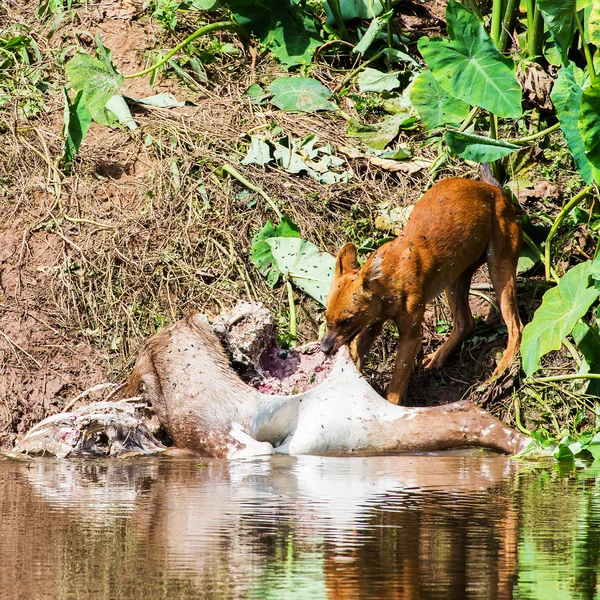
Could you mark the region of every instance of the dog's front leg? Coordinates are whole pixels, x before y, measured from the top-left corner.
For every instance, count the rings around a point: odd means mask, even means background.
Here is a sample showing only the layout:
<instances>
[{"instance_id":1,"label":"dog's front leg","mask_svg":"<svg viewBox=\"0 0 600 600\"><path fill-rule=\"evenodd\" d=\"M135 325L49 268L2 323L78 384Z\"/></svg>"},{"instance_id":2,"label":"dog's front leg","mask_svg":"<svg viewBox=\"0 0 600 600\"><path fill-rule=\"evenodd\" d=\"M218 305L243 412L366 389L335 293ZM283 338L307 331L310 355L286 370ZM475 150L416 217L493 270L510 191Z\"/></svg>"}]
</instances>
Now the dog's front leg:
<instances>
[{"instance_id":1,"label":"dog's front leg","mask_svg":"<svg viewBox=\"0 0 600 600\"><path fill-rule=\"evenodd\" d=\"M393 375L390 383L388 387L386 397L388 401L396 405L400 403L405 393L417 355L421 346L422 339L421 330L422 319L423 315L416 315L414 319L410 319L408 325L405 318L399 323L395 323L398 327L399 337L399 343Z\"/></svg>"},{"instance_id":2,"label":"dog's front leg","mask_svg":"<svg viewBox=\"0 0 600 600\"><path fill-rule=\"evenodd\" d=\"M374 341L381 331L384 321L380 321L368 325L358 334L352 343L350 348L351 352L351 357L355 363L359 371L362 371L369 354Z\"/></svg>"}]
</instances>

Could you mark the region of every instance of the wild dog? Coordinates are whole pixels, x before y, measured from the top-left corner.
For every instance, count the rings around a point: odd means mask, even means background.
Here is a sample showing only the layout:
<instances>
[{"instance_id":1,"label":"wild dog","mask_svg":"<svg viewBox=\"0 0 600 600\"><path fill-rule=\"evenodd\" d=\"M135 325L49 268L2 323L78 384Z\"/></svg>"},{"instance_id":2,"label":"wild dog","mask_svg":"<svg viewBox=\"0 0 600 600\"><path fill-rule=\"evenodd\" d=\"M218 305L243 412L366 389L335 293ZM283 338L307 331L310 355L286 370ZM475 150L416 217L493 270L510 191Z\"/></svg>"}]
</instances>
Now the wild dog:
<instances>
[{"instance_id":1,"label":"wild dog","mask_svg":"<svg viewBox=\"0 0 600 600\"><path fill-rule=\"evenodd\" d=\"M429 370L442 367L447 358L471 332L475 325L468 301L471 279L477 268L487 262L491 279L508 332L507 348L492 377L498 376L510 365L519 349L522 327L517 308L516 271L522 239L522 233L515 209L508 197L488 170L482 169L483 182L461 178L450 178L437 183L417 202L403 231L396 239L381 246L359 267L354 243L346 243L338 253L333 280L326 306L327 332L321 343L321 350L326 353L335 352L344 344L352 342L352 354L360 371L376 337L387 320L393 321L398 328L399 342L393 375L387 390L387 400L397 405L404 396L415 360L421 345L421 327L426 305L444 290L454 319L452 333L438 350L424 359L422 364Z\"/></svg>"}]
</instances>

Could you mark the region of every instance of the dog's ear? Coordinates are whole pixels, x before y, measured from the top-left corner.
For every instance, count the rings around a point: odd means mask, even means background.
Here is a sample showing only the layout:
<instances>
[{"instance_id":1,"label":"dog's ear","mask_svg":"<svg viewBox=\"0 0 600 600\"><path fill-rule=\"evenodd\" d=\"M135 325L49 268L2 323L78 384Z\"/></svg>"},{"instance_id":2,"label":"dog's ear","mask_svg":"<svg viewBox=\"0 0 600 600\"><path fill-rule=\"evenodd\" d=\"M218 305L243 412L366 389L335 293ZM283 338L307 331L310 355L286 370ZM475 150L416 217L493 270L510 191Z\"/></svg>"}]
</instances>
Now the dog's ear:
<instances>
[{"instance_id":1,"label":"dog's ear","mask_svg":"<svg viewBox=\"0 0 600 600\"><path fill-rule=\"evenodd\" d=\"M380 254L374 254L371 259L368 260L363 267L362 274L362 282L363 288L368 289L371 284L382 278L382 268L383 256Z\"/></svg>"},{"instance_id":2,"label":"dog's ear","mask_svg":"<svg viewBox=\"0 0 600 600\"><path fill-rule=\"evenodd\" d=\"M337 254L334 278L338 278L346 274L359 268L357 257L357 252L355 244L351 242L344 245Z\"/></svg>"}]
</instances>

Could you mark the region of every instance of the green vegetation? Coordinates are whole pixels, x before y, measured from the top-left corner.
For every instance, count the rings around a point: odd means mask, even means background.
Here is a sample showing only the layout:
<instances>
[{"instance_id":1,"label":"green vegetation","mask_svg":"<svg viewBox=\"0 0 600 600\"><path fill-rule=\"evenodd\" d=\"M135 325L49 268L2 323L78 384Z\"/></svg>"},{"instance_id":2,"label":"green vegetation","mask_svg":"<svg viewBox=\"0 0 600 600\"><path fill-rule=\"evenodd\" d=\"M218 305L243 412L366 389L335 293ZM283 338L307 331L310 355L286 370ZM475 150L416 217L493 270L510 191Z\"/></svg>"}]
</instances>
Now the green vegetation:
<instances>
[{"instance_id":1,"label":"green vegetation","mask_svg":"<svg viewBox=\"0 0 600 600\"><path fill-rule=\"evenodd\" d=\"M251 298L257 296L253 267L286 301L290 345L299 336L293 286L323 304L334 258L319 249L345 238L355 240L363 254L380 245L394 225L382 234L374 230L366 207L350 199L332 237L324 234L340 186L358 186L357 160L376 171L373 182L398 172L410 176L428 170L420 192L441 175L468 169L462 161L492 162L495 175L517 192L541 175L557 181L570 197L558 207L542 194L535 202L522 202L525 243L520 271L531 279L522 286L535 296L523 338L523 387L517 392L534 410L523 409L530 428L539 430L540 440L567 440L567 447L589 449L595 445L595 399L600 389L600 332L597 318L600 271L596 254L600 216L597 185L600 181L600 80L597 75L600 39L600 9L590 0L557 3L549 0L493 1L489 16L478 3L449 0L438 37L402 29L401 4L368 0L280 1L151 0L138 18L158 24L162 36L145 56L145 67L134 73L126 73L98 33L85 44L47 47L42 51L28 26L11 25L0 31L0 128L12 130L15 110L20 119L35 119L62 90L64 112L60 153L47 148L41 152L50 172L57 205L39 227L61 233L62 224L88 220L109 228L104 221L69 214L59 188L74 174L92 123L124 133L156 152L175 193L192 177L196 192L182 203L188 212L178 228L186 231L212 210L213 230L221 234L231 207L225 202L214 208L207 186L215 186L261 220L247 249L254 267L235 260L235 231L225 241L214 238L213 250L225 256ZM175 96L165 93L134 99L121 90L134 79L146 79L152 86L160 75L196 92L206 85L211 64L234 83L249 63L252 71L257 63L268 64L244 90L243 103L262 114L289 113L289 119L319 118L294 136L272 117L248 129L240 121L237 141L222 152L207 140L200 155L193 151L200 135L180 123L157 128L145 109L182 106ZM297 209L257 182L262 174L277 173L299 181L299 191L309 178L315 185L309 210ZM75 2L41 2L37 13L51 39L82 9ZM115 348L131 330L148 332L131 324L143 313L146 324L164 322L159 310L148 311L143 298L127 309L127 332L111 324ZM161 274L194 253L176 234L162 250ZM343 125L346 136L336 145L315 123ZM71 261L66 279L88 268L84 256ZM101 312L91 301L86 309L98 317L81 329L96 331ZM225 276L220 281L233 298L241 291ZM178 287L185 278L173 272L164 285ZM312 228L305 225L315 211L323 221ZM562 169L578 172L578 178L561 177ZM537 165L541 153L554 163ZM125 293L127 286L120 282L115 294ZM156 210L148 191L149 214ZM321 317L312 315L313 333ZM279 225L264 221L275 215Z\"/></svg>"}]
</instances>

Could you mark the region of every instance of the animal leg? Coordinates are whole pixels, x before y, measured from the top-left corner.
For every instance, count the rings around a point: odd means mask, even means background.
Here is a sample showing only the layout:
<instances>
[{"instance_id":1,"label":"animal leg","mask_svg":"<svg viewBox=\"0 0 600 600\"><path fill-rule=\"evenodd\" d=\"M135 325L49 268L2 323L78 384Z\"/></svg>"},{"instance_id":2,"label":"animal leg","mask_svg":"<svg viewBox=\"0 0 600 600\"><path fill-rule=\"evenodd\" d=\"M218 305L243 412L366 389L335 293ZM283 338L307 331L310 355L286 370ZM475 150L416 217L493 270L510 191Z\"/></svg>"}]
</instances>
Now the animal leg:
<instances>
[{"instance_id":1,"label":"animal leg","mask_svg":"<svg viewBox=\"0 0 600 600\"><path fill-rule=\"evenodd\" d=\"M405 393L417 355L421 346L422 337L421 334L421 328L423 316L423 312L421 311L411 319L409 317L408 322L396 323L399 333L399 343L393 375L387 390L386 399L393 404L399 404Z\"/></svg>"},{"instance_id":2,"label":"animal leg","mask_svg":"<svg viewBox=\"0 0 600 600\"><path fill-rule=\"evenodd\" d=\"M351 346L351 357L356 364L359 371L362 371L363 368L374 341L381 331L383 324L383 320L366 326L356 337Z\"/></svg>"},{"instance_id":3,"label":"animal leg","mask_svg":"<svg viewBox=\"0 0 600 600\"><path fill-rule=\"evenodd\" d=\"M449 286L445 290L448 303L450 307L453 317L453 328L451 334L438 350L424 358L422 363L425 369L429 370L441 368L444 364L448 357L472 331L475 325L469 304L469 290L472 277L479 264L478 262L468 268Z\"/></svg>"},{"instance_id":4,"label":"animal leg","mask_svg":"<svg viewBox=\"0 0 600 600\"><path fill-rule=\"evenodd\" d=\"M519 349L523 327L519 317L516 286L516 273L521 241L521 232L515 218L499 219L499 225L494 233L487 256L488 265L493 286L497 296L502 316L506 324L508 332L508 343L502 359L494 371L492 378L501 374L512 362Z\"/></svg>"}]
</instances>

